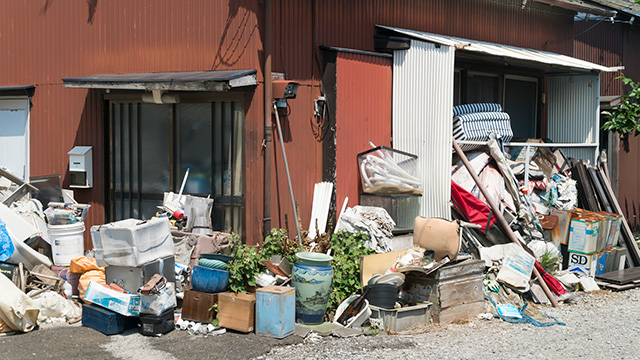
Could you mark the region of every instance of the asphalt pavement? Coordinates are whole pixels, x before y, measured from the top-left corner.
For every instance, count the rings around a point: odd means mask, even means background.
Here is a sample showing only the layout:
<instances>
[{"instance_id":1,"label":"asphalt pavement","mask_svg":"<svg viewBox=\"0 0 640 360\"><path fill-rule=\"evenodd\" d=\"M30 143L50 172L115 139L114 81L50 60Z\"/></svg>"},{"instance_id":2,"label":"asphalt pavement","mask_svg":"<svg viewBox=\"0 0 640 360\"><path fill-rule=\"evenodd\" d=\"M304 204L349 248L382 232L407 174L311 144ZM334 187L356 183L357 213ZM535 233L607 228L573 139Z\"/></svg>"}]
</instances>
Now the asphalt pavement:
<instances>
[{"instance_id":1,"label":"asphalt pavement","mask_svg":"<svg viewBox=\"0 0 640 360\"><path fill-rule=\"evenodd\" d=\"M249 334L230 332L214 336L194 336L185 331L175 330L162 336L156 337L143 336L135 328L122 334L109 336L87 327L78 324L72 325L45 325L29 333L6 336L0 336L0 358L13 360L24 359L72 359L101 360L124 359L128 360L151 359L249 359L264 355L275 347L303 342L301 338L293 335L281 340Z\"/></svg>"}]
</instances>

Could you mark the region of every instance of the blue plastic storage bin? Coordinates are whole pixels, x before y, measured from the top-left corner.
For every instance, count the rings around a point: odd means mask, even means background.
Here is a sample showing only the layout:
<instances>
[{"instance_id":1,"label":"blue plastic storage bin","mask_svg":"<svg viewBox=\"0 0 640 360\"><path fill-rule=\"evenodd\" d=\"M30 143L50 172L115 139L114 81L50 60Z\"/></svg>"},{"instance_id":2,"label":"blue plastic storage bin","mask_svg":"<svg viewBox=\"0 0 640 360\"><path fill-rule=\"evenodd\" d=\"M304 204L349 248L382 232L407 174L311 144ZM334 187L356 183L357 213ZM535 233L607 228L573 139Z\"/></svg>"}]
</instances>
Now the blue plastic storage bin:
<instances>
[{"instance_id":1,"label":"blue plastic storage bin","mask_svg":"<svg viewBox=\"0 0 640 360\"><path fill-rule=\"evenodd\" d=\"M96 305L84 304L82 312L82 325L95 329L107 335L119 334L129 329L136 328L138 324L138 317L127 317L102 307Z\"/></svg>"},{"instance_id":2,"label":"blue plastic storage bin","mask_svg":"<svg viewBox=\"0 0 640 360\"><path fill-rule=\"evenodd\" d=\"M195 265L192 270L191 281L193 289L197 291L209 293L217 293L225 291L229 284L229 271L204 267L199 265Z\"/></svg>"}]
</instances>

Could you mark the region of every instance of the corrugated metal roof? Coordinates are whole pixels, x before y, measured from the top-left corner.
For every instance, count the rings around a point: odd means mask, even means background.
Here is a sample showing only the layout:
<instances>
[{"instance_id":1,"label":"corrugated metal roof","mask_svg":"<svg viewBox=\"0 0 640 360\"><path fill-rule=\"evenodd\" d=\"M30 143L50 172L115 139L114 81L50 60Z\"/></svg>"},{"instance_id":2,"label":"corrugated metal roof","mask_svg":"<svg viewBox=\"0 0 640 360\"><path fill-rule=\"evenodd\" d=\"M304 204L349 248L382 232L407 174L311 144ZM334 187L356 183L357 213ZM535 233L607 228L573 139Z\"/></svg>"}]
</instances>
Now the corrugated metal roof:
<instances>
[{"instance_id":1,"label":"corrugated metal roof","mask_svg":"<svg viewBox=\"0 0 640 360\"><path fill-rule=\"evenodd\" d=\"M590 71L592 70L610 72L615 70L597 64L558 54L544 51L472 40L417 31L384 26L376 25L377 29L382 29L432 43L455 47L456 51L462 51L485 54L500 57L521 60L543 64L563 70L567 69L571 70Z\"/></svg>"},{"instance_id":2,"label":"corrugated metal roof","mask_svg":"<svg viewBox=\"0 0 640 360\"><path fill-rule=\"evenodd\" d=\"M393 55L385 53L376 52L368 51L353 49L337 47L327 46L321 45L320 47L322 50L333 51L358 55L371 56L376 56L380 57L393 58Z\"/></svg>"},{"instance_id":3,"label":"corrugated metal roof","mask_svg":"<svg viewBox=\"0 0 640 360\"><path fill-rule=\"evenodd\" d=\"M535 1L549 5L579 12L589 13L590 14L604 16L608 17L612 17L616 15L616 11L590 3L580 0L535 0Z\"/></svg>"},{"instance_id":4,"label":"corrugated metal roof","mask_svg":"<svg viewBox=\"0 0 640 360\"><path fill-rule=\"evenodd\" d=\"M257 84L256 69L252 70L230 70L208 71L176 72L140 73L126 74L105 74L63 79L64 87L74 88L126 89L131 90L171 90L194 91L224 91L236 87L253 86Z\"/></svg>"},{"instance_id":5,"label":"corrugated metal roof","mask_svg":"<svg viewBox=\"0 0 640 360\"><path fill-rule=\"evenodd\" d=\"M636 4L634 0L592 0L593 2L624 12L628 13L635 16L640 16L640 4Z\"/></svg>"}]
</instances>

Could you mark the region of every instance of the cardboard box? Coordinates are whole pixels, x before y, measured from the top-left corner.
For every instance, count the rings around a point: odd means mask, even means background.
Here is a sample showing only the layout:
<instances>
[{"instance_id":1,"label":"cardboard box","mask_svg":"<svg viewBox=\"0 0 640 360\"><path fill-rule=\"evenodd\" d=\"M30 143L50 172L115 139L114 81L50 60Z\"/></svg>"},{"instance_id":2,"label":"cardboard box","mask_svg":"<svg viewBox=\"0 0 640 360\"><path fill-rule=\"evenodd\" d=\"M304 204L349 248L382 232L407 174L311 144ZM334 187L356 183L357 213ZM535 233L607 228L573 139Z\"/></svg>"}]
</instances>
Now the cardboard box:
<instances>
[{"instance_id":1,"label":"cardboard box","mask_svg":"<svg viewBox=\"0 0 640 360\"><path fill-rule=\"evenodd\" d=\"M606 249L609 250L618 245L618 243L622 221L622 215L615 214L603 211L598 214L606 217L611 221L610 226L606 235Z\"/></svg>"},{"instance_id":2,"label":"cardboard box","mask_svg":"<svg viewBox=\"0 0 640 360\"><path fill-rule=\"evenodd\" d=\"M560 244L568 245L570 230L571 219L573 215L571 211L554 209L552 207L551 211L551 215L557 216L558 218L559 234Z\"/></svg>"},{"instance_id":3,"label":"cardboard box","mask_svg":"<svg viewBox=\"0 0 640 360\"><path fill-rule=\"evenodd\" d=\"M600 219L596 217L584 214L579 214L571 219L571 223L568 250L570 252L585 254L591 254L597 251L600 223Z\"/></svg>"},{"instance_id":4,"label":"cardboard box","mask_svg":"<svg viewBox=\"0 0 640 360\"><path fill-rule=\"evenodd\" d=\"M616 247L606 251L605 269L605 273L613 271L623 270L625 266L627 250L628 249Z\"/></svg>"},{"instance_id":5,"label":"cardboard box","mask_svg":"<svg viewBox=\"0 0 640 360\"><path fill-rule=\"evenodd\" d=\"M159 316L166 312L167 310L176 308L177 303L176 298L175 287L175 283L167 283L165 287L157 294L151 295L144 295L140 294L140 314L149 314Z\"/></svg>"},{"instance_id":6,"label":"cardboard box","mask_svg":"<svg viewBox=\"0 0 640 360\"><path fill-rule=\"evenodd\" d=\"M91 281L85 295L84 300L103 307L125 316L139 316L140 312L140 296L136 293L122 293L111 289L103 285L93 281Z\"/></svg>"},{"instance_id":7,"label":"cardboard box","mask_svg":"<svg viewBox=\"0 0 640 360\"><path fill-rule=\"evenodd\" d=\"M218 312L219 326L229 329L247 333L254 332L256 295L254 294L245 294L228 292L218 293Z\"/></svg>"},{"instance_id":8,"label":"cardboard box","mask_svg":"<svg viewBox=\"0 0 640 360\"><path fill-rule=\"evenodd\" d=\"M605 273L606 260L607 254L606 252L601 252L589 254L584 254L572 252L569 252L569 263L568 270L572 272L579 272L592 277L598 275Z\"/></svg>"}]
</instances>

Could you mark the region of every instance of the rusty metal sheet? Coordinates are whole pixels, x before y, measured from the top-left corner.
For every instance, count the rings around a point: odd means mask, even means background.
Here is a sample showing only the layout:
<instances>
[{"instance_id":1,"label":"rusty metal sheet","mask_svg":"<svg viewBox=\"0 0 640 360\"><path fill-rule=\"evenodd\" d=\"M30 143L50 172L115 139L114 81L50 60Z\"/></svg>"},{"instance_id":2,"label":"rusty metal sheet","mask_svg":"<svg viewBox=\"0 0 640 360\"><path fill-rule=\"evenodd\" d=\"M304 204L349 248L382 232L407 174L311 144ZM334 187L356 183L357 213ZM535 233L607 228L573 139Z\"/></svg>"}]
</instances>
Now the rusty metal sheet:
<instances>
[{"instance_id":1,"label":"rusty metal sheet","mask_svg":"<svg viewBox=\"0 0 640 360\"><path fill-rule=\"evenodd\" d=\"M339 208L345 197L349 197L350 206L359 204L360 178L357 163L357 154L371 148L367 142L371 141L376 145L390 146L391 138L392 58L343 52L338 52L337 59L336 89L337 93L336 109L336 203Z\"/></svg>"}]
</instances>

